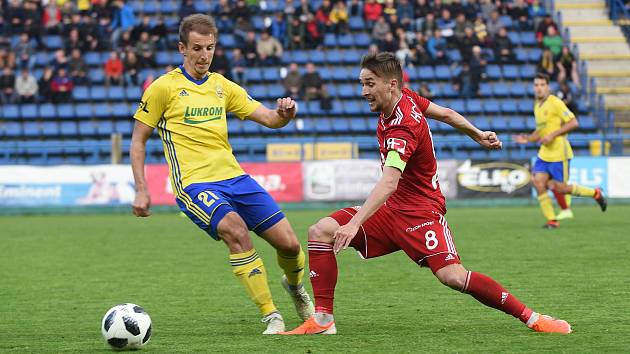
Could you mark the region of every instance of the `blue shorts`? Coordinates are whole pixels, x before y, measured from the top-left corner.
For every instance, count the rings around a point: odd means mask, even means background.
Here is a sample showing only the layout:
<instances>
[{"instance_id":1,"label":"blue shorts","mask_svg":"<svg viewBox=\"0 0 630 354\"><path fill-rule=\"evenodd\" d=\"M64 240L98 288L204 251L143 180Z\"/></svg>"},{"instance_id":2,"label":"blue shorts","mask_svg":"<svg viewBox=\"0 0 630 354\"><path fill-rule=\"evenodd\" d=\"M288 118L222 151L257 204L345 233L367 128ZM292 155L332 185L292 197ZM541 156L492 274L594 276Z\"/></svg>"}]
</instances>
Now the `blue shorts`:
<instances>
[{"instance_id":1,"label":"blue shorts","mask_svg":"<svg viewBox=\"0 0 630 354\"><path fill-rule=\"evenodd\" d=\"M570 158L569 160L554 162L548 162L543 160L539 157L537 157L534 163L533 169L533 173L546 173L550 175L551 179L561 182L566 182L569 177L569 170Z\"/></svg>"},{"instance_id":2,"label":"blue shorts","mask_svg":"<svg viewBox=\"0 0 630 354\"><path fill-rule=\"evenodd\" d=\"M176 199L181 210L198 226L216 240L220 240L217 231L217 225L228 212L234 211L244 220L249 230L253 231L258 235L277 223L285 217L280 208L270 195L252 178L248 175L243 175L223 181L191 184L184 189L184 193Z\"/></svg>"}]
</instances>

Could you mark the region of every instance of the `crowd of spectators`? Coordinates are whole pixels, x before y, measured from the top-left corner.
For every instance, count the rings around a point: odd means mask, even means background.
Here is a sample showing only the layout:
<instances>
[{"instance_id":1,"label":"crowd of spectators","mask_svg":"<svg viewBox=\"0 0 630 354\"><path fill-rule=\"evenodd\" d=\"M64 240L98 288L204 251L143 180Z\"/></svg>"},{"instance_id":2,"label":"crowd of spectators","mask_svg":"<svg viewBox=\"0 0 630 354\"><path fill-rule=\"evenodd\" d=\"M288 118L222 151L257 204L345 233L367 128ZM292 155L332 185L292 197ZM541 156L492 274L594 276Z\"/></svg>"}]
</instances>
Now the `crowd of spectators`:
<instances>
[{"instance_id":1,"label":"crowd of spectators","mask_svg":"<svg viewBox=\"0 0 630 354\"><path fill-rule=\"evenodd\" d=\"M350 32L349 21L350 17L362 17L373 42L372 50L390 51L395 53L405 68L425 65L448 64L462 68L452 83L464 98L478 95L479 83L486 79L485 69L489 62L507 64L516 63L515 48L503 20L508 17L513 26L508 30L535 31L537 40L543 51L537 70L549 73L554 79L580 85L575 58L559 33L558 28L539 0L397 0L323 0L316 6L309 0L286 0L282 11L265 15L264 30L258 32L253 25L253 16L260 15L264 2L249 0L217 0L209 11L214 17L220 32L234 34L236 46L228 56L219 45L211 68L242 84L246 83L247 67L280 65L284 50L322 49L326 33L345 34ZM157 68L156 53L160 50L175 50L175 43L168 43L168 34L176 30L168 28L162 15L150 16L136 14L131 5L122 0L84 0L70 1L0 0L0 99L4 102L30 102L34 100L64 102L70 99L73 86L90 84L87 64L81 55L87 51L112 52L103 67L106 85L147 85L147 81L140 82L139 73L146 68ZM305 99L319 98L328 105L326 88L320 76L316 95L313 87L304 84L311 70L317 75L317 68L309 62L298 86L289 75L284 81L287 92ZM34 80L32 73L36 63L36 52L49 50L43 39L46 34L57 34L63 37L63 49L58 49L39 80ZM196 12L194 0L182 0L177 14L180 18ZM12 36L19 36L18 43L11 43ZM292 64L288 72L293 73L296 68ZM452 57L454 49L460 54Z\"/></svg>"}]
</instances>

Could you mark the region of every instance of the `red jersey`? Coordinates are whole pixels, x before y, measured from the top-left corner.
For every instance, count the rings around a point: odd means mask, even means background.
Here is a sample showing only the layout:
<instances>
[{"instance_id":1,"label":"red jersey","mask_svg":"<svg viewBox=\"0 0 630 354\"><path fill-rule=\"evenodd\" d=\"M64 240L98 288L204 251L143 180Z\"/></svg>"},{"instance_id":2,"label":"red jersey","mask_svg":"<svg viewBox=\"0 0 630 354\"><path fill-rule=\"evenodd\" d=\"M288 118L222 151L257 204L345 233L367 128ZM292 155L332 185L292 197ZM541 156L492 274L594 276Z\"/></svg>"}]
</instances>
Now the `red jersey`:
<instances>
[{"instance_id":1,"label":"red jersey","mask_svg":"<svg viewBox=\"0 0 630 354\"><path fill-rule=\"evenodd\" d=\"M382 167L389 150L396 150L406 165L398 184L397 189L386 201L386 205L393 209L411 211L436 211L442 214L446 214L445 199L440 190L437 173L437 163L430 129L424 113L430 104L429 100L406 88L402 92L402 98L396 103L390 117L385 117L384 113L380 113L377 131Z\"/></svg>"}]
</instances>

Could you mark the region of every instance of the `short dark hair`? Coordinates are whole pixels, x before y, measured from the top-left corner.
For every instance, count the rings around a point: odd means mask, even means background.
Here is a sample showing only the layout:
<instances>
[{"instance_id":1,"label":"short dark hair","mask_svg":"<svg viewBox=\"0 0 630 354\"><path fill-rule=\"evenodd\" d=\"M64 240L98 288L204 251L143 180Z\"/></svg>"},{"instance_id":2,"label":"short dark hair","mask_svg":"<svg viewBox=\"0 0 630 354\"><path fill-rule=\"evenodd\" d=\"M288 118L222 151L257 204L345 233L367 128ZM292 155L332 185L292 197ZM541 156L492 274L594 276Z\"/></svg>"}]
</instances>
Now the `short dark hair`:
<instances>
[{"instance_id":1,"label":"short dark hair","mask_svg":"<svg viewBox=\"0 0 630 354\"><path fill-rule=\"evenodd\" d=\"M207 15L203 14L194 14L186 17L182 20L179 29L179 40L185 45L187 45L190 32L196 32L200 34L205 35L213 34L216 38L218 35L218 31L217 27L213 18Z\"/></svg>"},{"instance_id":2,"label":"short dark hair","mask_svg":"<svg viewBox=\"0 0 630 354\"><path fill-rule=\"evenodd\" d=\"M384 79L396 79L398 82L398 88L402 88L403 82L402 68L400 62L392 52L380 52L364 55L362 58L360 66L363 69L367 69L373 72L377 76Z\"/></svg>"},{"instance_id":3,"label":"short dark hair","mask_svg":"<svg viewBox=\"0 0 630 354\"><path fill-rule=\"evenodd\" d=\"M545 81L548 85L550 82L550 76L548 74L544 73L538 73L535 75L535 79L540 79L545 80Z\"/></svg>"}]
</instances>

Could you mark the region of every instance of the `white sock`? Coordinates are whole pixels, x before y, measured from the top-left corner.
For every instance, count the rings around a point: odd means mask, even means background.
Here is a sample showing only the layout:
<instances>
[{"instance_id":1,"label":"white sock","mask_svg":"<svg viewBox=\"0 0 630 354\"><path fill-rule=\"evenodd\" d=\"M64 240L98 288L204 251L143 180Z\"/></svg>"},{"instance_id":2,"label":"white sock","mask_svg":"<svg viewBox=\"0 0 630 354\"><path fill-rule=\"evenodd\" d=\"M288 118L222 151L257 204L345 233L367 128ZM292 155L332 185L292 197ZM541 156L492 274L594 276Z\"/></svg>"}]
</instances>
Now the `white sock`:
<instances>
[{"instance_id":1,"label":"white sock","mask_svg":"<svg viewBox=\"0 0 630 354\"><path fill-rule=\"evenodd\" d=\"M538 313L534 312L533 312L526 324L529 327L531 327L538 319L540 315Z\"/></svg>"},{"instance_id":2,"label":"white sock","mask_svg":"<svg viewBox=\"0 0 630 354\"><path fill-rule=\"evenodd\" d=\"M324 326L330 323L330 322L334 321L334 316L331 314L316 312L314 315L315 320L319 325Z\"/></svg>"}]
</instances>

